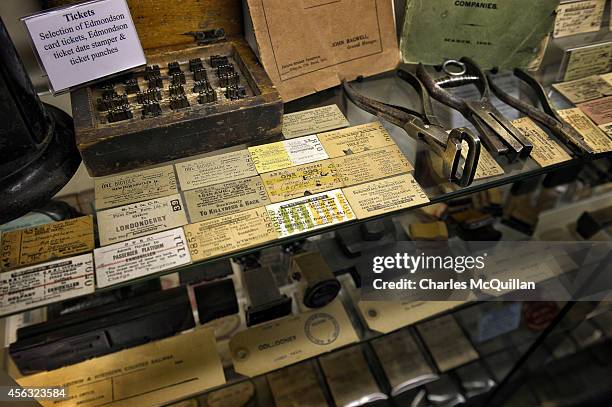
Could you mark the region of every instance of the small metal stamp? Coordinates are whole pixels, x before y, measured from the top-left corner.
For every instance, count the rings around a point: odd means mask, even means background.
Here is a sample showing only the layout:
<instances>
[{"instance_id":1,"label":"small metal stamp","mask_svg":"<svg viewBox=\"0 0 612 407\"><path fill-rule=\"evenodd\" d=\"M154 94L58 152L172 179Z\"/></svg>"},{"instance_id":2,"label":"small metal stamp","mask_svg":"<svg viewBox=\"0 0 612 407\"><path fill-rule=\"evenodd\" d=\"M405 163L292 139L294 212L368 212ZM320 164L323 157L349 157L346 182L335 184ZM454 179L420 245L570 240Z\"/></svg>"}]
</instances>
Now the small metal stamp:
<instances>
[{"instance_id":1,"label":"small metal stamp","mask_svg":"<svg viewBox=\"0 0 612 407\"><path fill-rule=\"evenodd\" d=\"M160 116L162 112L159 102L155 101L145 101L145 103L143 103L142 110L142 119Z\"/></svg>"},{"instance_id":2,"label":"small metal stamp","mask_svg":"<svg viewBox=\"0 0 612 407\"><path fill-rule=\"evenodd\" d=\"M246 90L244 86L240 85L231 85L226 88L225 96L229 99L231 100L235 100L240 99L246 97Z\"/></svg>"},{"instance_id":3,"label":"small metal stamp","mask_svg":"<svg viewBox=\"0 0 612 407\"><path fill-rule=\"evenodd\" d=\"M151 77L157 77L161 76L160 67L157 65L153 65L151 66L147 66L145 69L145 79L149 81Z\"/></svg>"},{"instance_id":4,"label":"small metal stamp","mask_svg":"<svg viewBox=\"0 0 612 407\"><path fill-rule=\"evenodd\" d=\"M183 95L174 96L170 98L170 109L175 110L190 107L189 102L187 99L186 95L182 94Z\"/></svg>"},{"instance_id":5,"label":"small metal stamp","mask_svg":"<svg viewBox=\"0 0 612 407\"><path fill-rule=\"evenodd\" d=\"M194 83L194 87L192 89L193 93L199 93L203 92L207 90L211 90L212 92L212 88L210 84L207 80L199 80Z\"/></svg>"},{"instance_id":6,"label":"small metal stamp","mask_svg":"<svg viewBox=\"0 0 612 407\"><path fill-rule=\"evenodd\" d=\"M191 72L195 72L198 69L204 69L203 64L203 62L201 58L194 58L189 60L189 69Z\"/></svg>"},{"instance_id":7,"label":"small metal stamp","mask_svg":"<svg viewBox=\"0 0 612 407\"><path fill-rule=\"evenodd\" d=\"M153 75L153 74L148 76L148 85L149 89L152 89L159 88L163 87L163 83L162 79L160 75Z\"/></svg>"},{"instance_id":8,"label":"small metal stamp","mask_svg":"<svg viewBox=\"0 0 612 407\"><path fill-rule=\"evenodd\" d=\"M199 67L194 70L193 71L193 77L195 81L198 81L207 79L207 73L204 67Z\"/></svg>"},{"instance_id":9,"label":"small metal stamp","mask_svg":"<svg viewBox=\"0 0 612 407\"><path fill-rule=\"evenodd\" d=\"M233 73L228 73L220 76L219 81L221 87L225 87L233 85L237 85L240 83L240 79L238 74L235 72L231 72Z\"/></svg>"},{"instance_id":10,"label":"small metal stamp","mask_svg":"<svg viewBox=\"0 0 612 407\"><path fill-rule=\"evenodd\" d=\"M105 99L111 98L116 96L117 94L114 88L113 84L108 83L100 87L102 91L102 97Z\"/></svg>"},{"instance_id":11,"label":"small metal stamp","mask_svg":"<svg viewBox=\"0 0 612 407\"><path fill-rule=\"evenodd\" d=\"M132 78L125 81L125 90L127 94L133 94L139 92L140 90L139 86L138 81L136 78Z\"/></svg>"},{"instance_id":12,"label":"small metal stamp","mask_svg":"<svg viewBox=\"0 0 612 407\"><path fill-rule=\"evenodd\" d=\"M180 96L185 94L185 91L183 86L179 84L175 85L170 85L168 89L171 97Z\"/></svg>"},{"instance_id":13,"label":"small metal stamp","mask_svg":"<svg viewBox=\"0 0 612 407\"><path fill-rule=\"evenodd\" d=\"M221 65L226 65L229 63L228 58L227 56L215 55L211 55L210 58L210 63L211 67L215 68Z\"/></svg>"},{"instance_id":14,"label":"small metal stamp","mask_svg":"<svg viewBox=\"0 0 612 407\"><path fill-rule=\"evenodd\" d=\"M176 61L168 63L168 75L171 76L177 73L181 73L182 72L179 62Z\"/></svg>"},{"instance_id":15,"label":"small metal stamp","mask_svg":"<svg viewBox=\"0 0 612 407\"><path fill-rule=\"evenodd\" d=\"M173 85L185 84L186 83L185 74L182 72L178 72L180 73L175 73L171 75L170 80Z\"/></svg>"},{"instance_id":16,"label":"small metal stamp","mask_svg":"<svg viewBox=\"0 0 612 407\"><path fill-rule=\"evenodd\" d=\"M229 73L233 73L234 72L234 68L233 64L225 64L223 65L218 65L217 68L217 75L219 78L224 75Z\"/></svg>"},{"instance_id":17,"label":"small metal stamp","mask_svg":"<svg viewBox=\"0 0 612 407\"><path fill-rule=\"evenodd\" d=\"M212 89L207 89L199 93L198 98L198 103L201 104L209 103L213 102L217 100L217 96L215 91Z\"/></svg>"},{"instance_id":18,"label":"small metal stamp","mask_svg":"<svg viewBox=\"0 0 612 407\"><path fill-rule=\"evenodd\" d=\"M108 114L107 117L108 122L111 123L131 119L133 118L133 114L128 104L111 109Z\"/></svg>"},{"instance_id":19,"label":"small metal stamp","mask_svg":"<svg viewBox=\"0 0 612 407\"><path fill-rule=\"evenodd\" d=\"M99 111L107 111L120 106L128 104L127 94L119 95L115 92L112 96L108 97L98 98L97 103L97 107Z\"/></svg>"},{"instance_id":20,"label":"small metal stamp","mask_svg":"<svg viewBox=\"0 0 612 407\"><path fill-rule=\"evenodd\" d=\"M160 101L162 98L161 92L160 90L156 88L157 89L150 89L143 91L137 93L137 102L143 104L147 102Z\"/></svg>"}]
</instances>

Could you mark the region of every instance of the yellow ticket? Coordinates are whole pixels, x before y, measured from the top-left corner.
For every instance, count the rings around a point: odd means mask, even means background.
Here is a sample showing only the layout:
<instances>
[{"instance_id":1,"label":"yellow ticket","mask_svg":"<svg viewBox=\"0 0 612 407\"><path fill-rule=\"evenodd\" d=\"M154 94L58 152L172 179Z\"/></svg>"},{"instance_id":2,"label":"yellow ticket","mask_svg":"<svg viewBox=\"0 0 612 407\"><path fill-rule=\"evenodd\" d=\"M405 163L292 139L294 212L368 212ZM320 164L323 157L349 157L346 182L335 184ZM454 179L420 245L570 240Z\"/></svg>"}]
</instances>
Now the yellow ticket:
<instances>
[{"instance_id":1,"label":"yellow ticket","mask_svg":"<svg viewBox=\"0 0 612 407\"><path fill-rule=\"evenodd\" d=\"M5 270L17 267L25 266L86 252L94 249L93 219L91 215L76 218L3 233L0 243L0 270Z\"/></svg>"},{"instance_id":2,"label":"yellow ticket","mask_svg":"<svg viewBox=\"0 0 612 407\"><path fill-rule=\"evenodd\" d=\"M323 147L315 135L311 135L277 142L265 144L248 148L257 170L260 174L267 172L327 159L328 157Z\"/></svg>"},{"instance_id":3,"label":"yellow ticket","mask_svg":"<svg viewBox=\"0 0 612 407\"><path fill-rule=\"evenodd\" d=\"M344 186L346 187L396 175L413 171L413 167L396 145L390 145L384 147L339 157L332 159L339 174Z\"/></svg>"},{"instance_id":4,"label":"yellow ticket","mask_svg":"<svg viewBox=\"0 0 612 407\"><path fill-rule=\"evenodd\" d=\"M318 134L318 138L325 149L330 158L340 157L346 155L359 153L361 152L395 144L386 130L379 121L370 123Z\"/></svg>"},{"instance_id":5,"label":"yellow ticket","mask_svg":"<svg viewBox=\"0 0 612 407\"><path fill-rule=\"evenodd\" d=\"M278 234L264 207L261 207L238 213L224 216L184 226L184 230L192 260L197 261L233 252L277 239Z\"/></svg>"},{"instance_id":6,"label":"yellow ticket","mask_svg":"<svg viewBox=\"0 0 612 407\"><path fill-rule=\"evenodd\" d=\"M335 166L330 160L324 160L302 165L279 170L268 172L261 175L265 188L272 202L279 202L294 198L334 189L339 188L343 185Z\"/></svg>"},{"instance_id":7,"label":"yellow ticket","mask_svg":"<svg viewBox=\"0 0 612 407\"><path fill-rule=\"evenodd\" d=\"M238 151L230 152L179 163L175 165L182 191L222 183L234 180L256 176L257 172L247 149Z\"/></svg>"},{"instance_id":8,"label":"yellow ticket","mask_svg":"<svg viewBox=\"0 0 612 407\"><path fill-rule=\"evenodd\" d=\"M572 158L558 143L536 124L533 120L528 117L512 120L512 124L523 133L528 140L534 145L530 156L542 167L551 165L566 161Z\"/></svg>"},{"instance_id":9,"label":"yellow ticket","mask_svg":"<svg viewBox=\"0 0 612 407\"><path fill-rule=\"evenodd\" d=\"M342 188L345 196L358 219L362 219L430 202L426 194L411 174L404 174L393 177L346 188Z\"/></svg>"},{"instance_id":10,"label":"yellow ticket","mask_svg":"<svg viewBox=\"0 0 612 407\"><path fill-rule=\"evenodd\" d=\"M599 128L578 108L571 108L569 109L559 110L558 114L579 133L584 137L584 141L597 153L612 151L612 139L610 138Z\"/></svg>"}]
</instances>

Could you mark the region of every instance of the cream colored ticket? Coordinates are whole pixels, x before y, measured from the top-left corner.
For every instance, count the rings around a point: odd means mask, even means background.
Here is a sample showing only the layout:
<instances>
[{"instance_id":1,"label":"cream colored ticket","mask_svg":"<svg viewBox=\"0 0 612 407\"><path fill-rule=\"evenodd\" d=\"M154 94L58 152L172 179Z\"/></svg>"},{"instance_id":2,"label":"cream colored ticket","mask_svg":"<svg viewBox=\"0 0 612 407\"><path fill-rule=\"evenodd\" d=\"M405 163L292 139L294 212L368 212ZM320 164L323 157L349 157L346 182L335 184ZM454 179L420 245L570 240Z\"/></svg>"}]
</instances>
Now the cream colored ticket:
<instances>
[{"instance_id":1,"label":"cream colored ticket","mask_svg":"<svg viewBox=\"0 0 612 407\"><path fill-rule=\"evenodd\" d=\"M184 229L193 261L197 261L226 254L277 239L278 235L275 228L264 207L261 207L192 224L186 225Z\"/></svg>"},{"instance_id":2,"label":"cream colored ticket","mask_svg":"<svg viewBox=\"0 0 612 407\"><path fill-rule=\"evenodd\" d=\"M102 246L178 227L188 223L183 205L179 194L168 196L97 212L99 238Z\"/></svg>"},{"instance_id":3,"label":"cream colored ticket","mask_svg":"<svg viewBox=\"0 0 612 407\"><path fill-rule=\"evenodd\" d=\"M270 198L271 202L275 203L302 196L339 188L343 186L342 182L334 164L329 160L322 160L316 162L297 166L265 173L261 175L265 188Z\"/></svg>"},{"instance_id":4,"label":"cream colored ticket","mask_svg":"<svg viewBox=\"0 0 612 407\"><path fill-rule=\"evenodd\" d=\"M485 148L481 148L480 153L479 160L477 166L475 174L475 180L487 178L504 174L504 170L497 162L493 157ZM461 151L463 159L467 157L467 150L468 146L465 141L461 143L463 147Z\"/></svg>"},{"instance_id":5,"label":"cream colored ticket","mask_svg":"<svg viewBox=\"0 0 612 407\"><path fill-rule=\"evenodd\" d=\"M56 407L83 406L93 407L106 406L112 407L165 405L170 402L184 398L186 394L194 394L225 383L224 372L217 352L213 333L205 328L196 330L96 358L55 370L23 377L16 380L23 387L66 387L69 397L64 400L38 400L43 406Z\"/></svg>"},{"instance_id":6,"label":"cream colored ticket","mask_svg":"<svg viewBox=\"0 0 612 407\"><path fill-rule=\"evenodd\" d=\"M119 206L174 194L178 193L175 173L172 165L166 166L112 176L94 179L95 187L95 202L96 210Z\"/></svg>"},{"instance_id":7,"label":"cream colored ticket","mask_svg":"<svg viewBox=\"0 0 612 407\"><path fill-rule=\"evenodd\" d=\"M374 401L387 399L386 395L382 393L367 363L360 345L356 345L321 356L319 361L332 395L337 406L352 406L363 405ZM350 365L350 369L346 368Z\"/></svg>"},{"instance_id":8,"label":"cream colored ticket","mask_svg":"<svg viewBox=\"0 0 612 407\"><path fill-rule=\"evenodd\" d=\"M578 108L572 108L570 109L559 110L557 113L570 125L583 136L586 143L597 153L612 151L612 140L599 128Z\"/></svg>"},{"instance_id":9,"label":"cream colored ticket","mask_svg":"<svg viewBox=\"0 0 612 407\"><path fill-rule=\"evenodd\" d=\"M191 190L184 192L184 197L191 223L222 216L244 211L269 204L270 200L267 194L261 179L258 175L254 177L231 181L221 184L212 185Z\"/></svg>"},{"instance_id":10,"label":"cream colored ticket","mask_svg":"<svg viewBox=\"0 0 612 407\"><path fill-rule=\"evenodd\" d=\"M612 139L612 123L609 123L605 124L598 126L608 137Z\"/></svg>"},{"instance_id":11,"label":"cream colored ticket","mask_svg":"<svg viewBox=\"0 0 612 407\"><path fill-rule=\"evenodd\" d=\"M101 288L127 281L137 278L189 264L191 261L184 233L181 227L151 235L95 249L94 253L96 266L96 276L97 286Z\"/></svg>"},{"instance_id":12,"label":"cream colored ticket","mask_svg":"<svg viewBox=\"0 0 612 407\"><path fill-rule=\"evenodd\" d=\"M327 407L328 404L311 361L290 366L267 374L267 379L274 401L275 407L294 407L298 406L319 407Z\"/></svg>"},{"instance_id":13,"label":"cream colored ticket","mask_svg":"<svg viewBox=\"0 0 612 407\"><path fill-rule=\"evenodd\" d=\"M330 158L340 157L345 155L354 154L386 146L395 145L389 134L379 121L351 127L344 129L318 134L318 137Z\"/></svg>"},{"instance_id":14,"label":"cream colored ticket","mask_svg":"<svg viewBox=\"0 0 612 407\"><path fill-rule=\"evenodd\" d=\"M240 374L251 377L275 370L358 341L357 335L340 300L335 300L327 306L308 312L271 321L239 332L230 339L229 346L235 371Z\"/></svg>"},{"instance_id":15,"label":"cream colored ticket","mask_svg":"<svg viewBox=\"0 0 612 407\"><path fill-rule=\"evenodd\" d=\"M257 172L248 150L240 150L238 151L210 156L190 161L175 164L176 169L182 191L210 185L256 176Z\"/></svg>"},{"instance_id":16,"label":"cream colored ticket","mask_svg":"<svg viewBox=\"0 0 612 407\"><path fill-rule=\"evenodd\" d=\"M307 135L312 135L318 133L346 127L350 126L349 123L336 104L325 106L283 115L283 122L282 133L286 139Z\"/></svg>"},{"instance_id":17,"label":"cream colored ticket","mask_svg":"<svg viewBox=\"0 0 612 407\"><path fill-rule=\"evenodd\" d=\"M339 157L332 159L332 161L335 165L342 181L345 187L359 184L413 171L413 167L396 145L390 145L384 147Z\"/></svg>"},{"instance_id":18,"label":"cream colored ticket","mask_svg":"<svg viewBox=\"0 0 612 407\"><path fill-rule=\"evenodd\" d=\"M557 38L578 34L598 31L601 27L605 3L605 0L581 0L560 4L557 8L553 36Z\"/></svg>"},{"instance_id":19,"label":"cream colored ticket","mask_svg":"<svg viewBox=\"0 0 612 407\"><path fill-rule=\"evenodd\" d=\"M369 329L383 333L388 333L403 327L408 326L427 318L458 306L465 303L465 301L359 301L357 305L359 310Z\"/></svg>"},{"instance_id":20,"label":"cream colored ticket","mask_svg":"<svg viewBox=\"0 0 612 407\"><path fill-rule=\"evenodd\" d=\"M612 85L605 80L599 75L592 75L584 78L552 84L553 88L574 104L577 104L586 101L600 98L605 96L612 95Z\"/></svg>"},{"instance_id":21,"label":"cream colored ticket","mask_svg":"<svg viewBox=\"0 0 612 407\"><path fill-rule=\"evenodd\" d=\"M612 42L591 45L566 51L566 55L567 63L563 80L567 81L584 77L595 74L603 73L609 71L612 54Z\"/></svg>"},{"instance_id":22,"label":"cream colored ticket","mask_svg":"<svg viewBox=\"0 0 612 407\"><path fill-rule=\"evenodd\" d=\"M609 72L604 74L598 75L601 79L602 79L608 84L611 86L612 86L612 72Z\"/></svg>"},{"instance_id":23,"label":"cream colored ticket","mask_svg":"<svg viewBox=\"0 0 612 407\"><path fill-rule=\"evenodd\" d=\"M346 188L342 188L345 196L358 219L362 219L430 202L426 194L410 173L397 176Z\"/></svg>"},{"instance_id":24,"label":"cream colored ticket","mask_svg":"<svg viewBox=\"0 0 612 407\"><path fill-rule=\"evenodd\" d=\"M408 329L401 329L390 334L374 339L371 343L376 355L382 366L392 388L392 395L394 396L404 391L421 385L439 378L427 361L422 351L414 338Z\"/></svg>"},{"instance_id":25,"label":"cream colored ticket","mask_svg":"<svg viewBox=\"0 0 612 407\"><path fill-rule=\"evenodd\" d=\"M88 253L77 256L5 272L0 274L0 315L22 311L29 308L38 307L94 292L94 265L92 255Z\"/></svg>"},{"instance_id":26,"label":"cream colored ticket","mask_svg":"<svg viewBox=\"0 0 612 407\"><path fill-rule=\"evenodd\" d=\"M251 147L248 149L250 153L257 170L261 174L267 172L327 159L328 156L315 134L303 137Z\"/></svg>"},{"instance_id":27,"label":"cream colored ticket","mask_svg":"<svg viewBox=\"0 0 612 407\"><path fill-rule=\"evenodd\" d=\"M552 138L531 119L528 117L524 117L512 121L512 124L523 133L528 140L534 145L530 155L541 167L557 164L571 159L570 155Z\"/></svg>"},{"instance_id":28,"label":"cream colored ticket","mask_svg":"<svg viewBox=\"0 0 612 407\"><path fill-rule=\"evenodd\" d=\"M355 216L344 195L340 189L337 189L325 192L268 205L266 207L269 215L280 237L284 237L309 231L332 225L341 223L355 219Z\"/></svg>"},{"instance_id":29,"label":"cream colored ticket","mask_svg":"<svg viewBox=\"0 0 612 407\"><path fill-rule=\"evenodd\" d=\"M612 122L612 96L609 96L579 104L578 107L597 125L604 125Z\"/></svg>"},{"instance_id":30,"label":"cream colored ticket","mask_svg":"<svg viewBox=\"0 0 612 407\"><path fill-rule=\"evenodd\" d=\"M93 217L89 215L70 219L3 233L0 242L0 271L34 264L50 260L69 256L93 250L94 246Z\"/></svg>"},{"instance_id":31,"label":"cream colored ticket","mask_svg":"<svg viewBox=\"0 0 612 407\"><path fill-rule=\"evenodd\" d=\"M446 315L417 325L417 328L440 371L445 372L477 359L478 355L452 315Z\"/></svg>"}]
</instances>

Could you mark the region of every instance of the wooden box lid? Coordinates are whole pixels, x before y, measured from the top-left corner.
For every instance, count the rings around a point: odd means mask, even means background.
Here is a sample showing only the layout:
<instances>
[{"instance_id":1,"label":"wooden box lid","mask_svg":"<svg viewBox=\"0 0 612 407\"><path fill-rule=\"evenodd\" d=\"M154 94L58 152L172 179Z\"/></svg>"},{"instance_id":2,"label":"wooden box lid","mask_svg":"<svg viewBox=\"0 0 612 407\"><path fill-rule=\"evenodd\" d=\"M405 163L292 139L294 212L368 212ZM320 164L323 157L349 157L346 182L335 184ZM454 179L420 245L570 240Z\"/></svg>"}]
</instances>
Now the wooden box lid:
<instances>
[{"instance_id":1,"label":"wooden box lid","mask_svg":"<svg viewBox=\"0 0 612 407\"><path fill-rule=\"evenodd\" d=\"M182 34L187 32L223 28L227 36L243 36L241 0L169 0L165 1L155 0L127 0L142 46L145 50L167 46L194 43L194 37ZM83 0L45 0L45 8L64 6L79 3Z\"/></svg>"}]
</instances>

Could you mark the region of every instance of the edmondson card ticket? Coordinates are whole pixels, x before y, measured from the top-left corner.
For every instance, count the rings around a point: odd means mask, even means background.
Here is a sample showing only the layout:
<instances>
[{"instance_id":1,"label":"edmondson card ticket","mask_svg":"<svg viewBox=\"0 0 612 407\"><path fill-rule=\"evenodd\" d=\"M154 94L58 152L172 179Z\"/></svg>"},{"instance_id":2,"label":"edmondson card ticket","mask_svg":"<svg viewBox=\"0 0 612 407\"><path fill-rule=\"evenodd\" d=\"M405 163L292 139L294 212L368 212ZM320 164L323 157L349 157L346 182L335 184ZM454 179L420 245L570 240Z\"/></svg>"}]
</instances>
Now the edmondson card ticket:
<instances>
[{"instance_id":1,"label":"edmondson card ticket","mask_svg":"<svg viewBox=\"0 0 612 407\"><path fill-rule=\"evenodd\" d=\"M22 377L16 380L23 387L67 387L68 398L64 400L37 400L45 407L57 407L80 406L96 407L107 406L111 407L163 405L182 398L187 394L194 394L226 383L222 365L218 355L213 332L207 329L195 329L197 330L138 346L55 370Z\"/></svg>"},{"instance_id":2,"label":"edmondson card ticket","mask_svg":"<svg viewBox=\"0 0 612 407\"><path fill-rule=\"evenodd\" d=\"M260 207L234 214L219 217L184 226L185 233L192 259L196 261L229 253L277 239L278 235L264 207Z\"/></svg>"},{"instance_id":3,"label":"edmondson card ticket","mask_svg":"<svg viewBox=\"0 0 612 407\"><path fill-rule=\"evenodd\" d=\"M106 245L165 230L172 229L187 224L187 219L180 196L176 194L168 196L97 212L100 245Z\"/></svg>"},{"instance_id":4,"label":"edmondson card ticket","mask_svg":"<svg viewBox=\"0 0 612 407\"><path fill-rule=\"evenodd\" d=\"M344 129L318 134L318 138L325 149L330 158L334 158L392 145L395 145L389 134L379 121L351 127Z\"/></svg>"},{"instance_id":5,"label":"edmondson card ticket","mask_svg":"<svg viewBox=\"0 0 612 407\"><path fill-rule=\"evenodd\" d=\"M234 180L256 176L257 172L254 165L248 150L240 150L238 151L215 155L175 164L176 169L182 191L226 182Z\"/></svg>"},{"instance_id":6,"label":"edmondson card ticket","mask_svg":"<svg viewBox=\"0 0 612 407\"><path fill-rule=\"evenodd\" d=\"M612 42L606 42L604 43L596 44L573 49L566 51L566 55L563 59L567 60L563 81L567 81L580 78L594 74L603 73L609 71L612 54Z\"/></svg>"},{"instance_id":7,"label":"edmondson card ticket","mask_svg":"<svg viewBox=\"0 0 612 407\"><path fill-rule=\"evenodd\" d=\"M257 170L261 174L271 171L327 159L328 157L323 147L315 134L301 137L247 148L250 153Z\"/></svg>"},{"instance_id":8,"label":"edmondson card ticket","mask_svg":"<svg viewBox=\"0 0 612 407\"><path fill-rule=\"evenodd\" d=\"M566 161L572 158L558 143L536 124L533 120L528 117L512 120L512 124L523 133L528 140L533 143L533 149L530 155L541 167L545 167L551 165Z\"/></svg>"},{"instance_id":9,"label":"edmondson card ticket","mask_svg":"<svg viewBox=\"0 0 612 407\"><path fill-rule=\"evenodd\" d=\"M578 108L571 108L557 111L560 116L579 133L583 136L586 143L593 148L596 153L612 151L612 139L608 137L606 133L599 128Z\"/></svg>"},{"instance_id":10,"label":"edmondson card ticket","mask_svg":"<svg viewBox=\"0 0 612 407\"><path fill-rule=\"evenodd\" d=\"M96 266L96 276L97 286L101 288L184 265L189 264L191 261L184 233L180 227L172 230L166 231L95 249L94 253Z\"/></svg>"},{"instance_id":11,"label":"edmondson card ticket","mask_svg":"<svg viewBox=\"0 0 612 407\"><path fill-rule=\"evenodd\" d=\"M93 250L94 246L93 217L90 215L12 231L3 233L0 242L0 271L20 267L69 256Z\"/></svg>"},{"instance_id":12,"label":"edmondson card ticket","mask_svg":"<svg viewBox=\"0 0 612 407\"><path fill-rule=\"evenodd\" d=\"M571 102L575 104L594 99L597 99L605 96L612 95L612 85L599 75L592 75L587 77L571 81L556 83L552 85L555 89Z\"/></svg>"},{"instance_id":13,"label":"edmondson card ticket","mask_svg":"<svg viewBox=\"0 0 612 407\"><path fill-rule=\"evenodd\" d=\"M477 164L477 167L474 178L475 180L482 179L502 175L504 174L504 170L497 162L493 157L485 148L481 148L479 160ZM463 147L461 151L463 157L465 158L467 154L467 142L462 142Z\"/></svg>"},{"instance_id":14,"label":"edmondson card ticket","mask_svg":"<svg viewBox=\"0 0 612 407\"><path fill-rule=\"evenodd\" d=\"M601 26L605 3L605 0L583 0L581 1L576 1L560 4L557 8L553 36L559 38L576 34L598 31Z\"/></svg>"},{"instance_id":15,"label":"edmondson card ticket","mask_svg":"<svg viewBox=\"0 0 612 407\"><path fill-rule=\"evenodd\" d=\"M0 274L0 315L26 310L33 307L37 307L82 295L94 293L94 265L92 255L88 253L77 256L5 272Z\"/></svg>"},{"instance_id":16,"label":"edmondson card ticket","mask_svg":"<svg viewBox=\"0 0 612 407\"><path fill-rule=\"evenodd\" d=\"M284 367L312 357L358 341L357 335L341 302L337 299L327 306L311 311L261 324L236 333L229 341L229 347L235 371L246 376L251 377Z\"/></svg>"},{"instance_id":17,"label":"edmondson card ticket","mask_svg":"<svg viewBox=\"0 0 612 407\"><path fill-rule=\"evenodd\" d=\"M191 222L197 222L221 216L240 212L257 207L263 206L270 203L270 200L259 175L251 178L241 179L195 189L184 192L184 198Z\"/></svg>"},{"instance_id":18,"label":"edmondson card ticket","mask_svg":"<svg viewBox=\"0 0 612 407\"><path fill-rule=\"evenodd\" d=\"M612 96L606 97L590 101L579 104L578 107L583 112L597 125L604 125L612 123Z\"/></svg>"},{"instance_id":19,"label":"edmondson card ticket","mask_svg":"<svg viewBox=\"0 0 612 407\"><path fill-rule=\"evenodd\" d=\"M166 165L166 166L100 178L95 178L95 205L97 210L113 207L170 195L177 193L177 184L173 165Z\"/></svg>"},{"instance_id":20,"label":"edmondson card ticket","mask_svg":"<svg viewBox=\"0 0 612 407\"><path fill-rule=\"evenodd\" d=\"M330 191L324 192L269 205L266 206L267 211L274 226L280 237L285 237L348 221L355 219L355 216L344 195L340 189L336 189Z\"/></svg>"},{"instance_id":21,"label":"edmondson card ticket","mask_svg":"<svg viewBox=\"0 0 612 407\"><path fill-rule=\"evenodd\" d=\"M283 124L282 131L283 135L286 139L307 135L312 135L318 133L345 127L349 127L349 123L336 104L325 106L301 111L294 113L285 114L283 117Z\"/></svg>"},{"instance_id":22,"label":"edmondson card ticket","mask_svg":"<svg viewBox=\"0 0 612 407\"><path fill-rule=\"evenodd\" d=\"M362 219L430 202L426 194L411 174L404 174L397 176L346 188L342 188L345 196L358 219Z\"/></svg>"},{"instance_id":23,"label":"edmondson card ticket","mask_svg":"<svg viewBox=\"0 0 612 407\"><path fill-rule=\"evenodd\" d=\"M265 173L261 175L265 188L272 202L279 202L294 198L334 189L340 188L343 184L340 178L335 165L329 160L322 160L316 162L297 166Z\"/></svg>"},{"instance_id":24,"label":"edmondson card ticket","mask_svg":"<svg viewBox=\"0 0 612 407\"><path fill-rule=\"evenodd\" d=\"M332 159L339 174L343 184L346 187L383 178L413 171L413 167L396 145L390 145L384 147L339 157Z\"/></svg>"}]
</instances>

